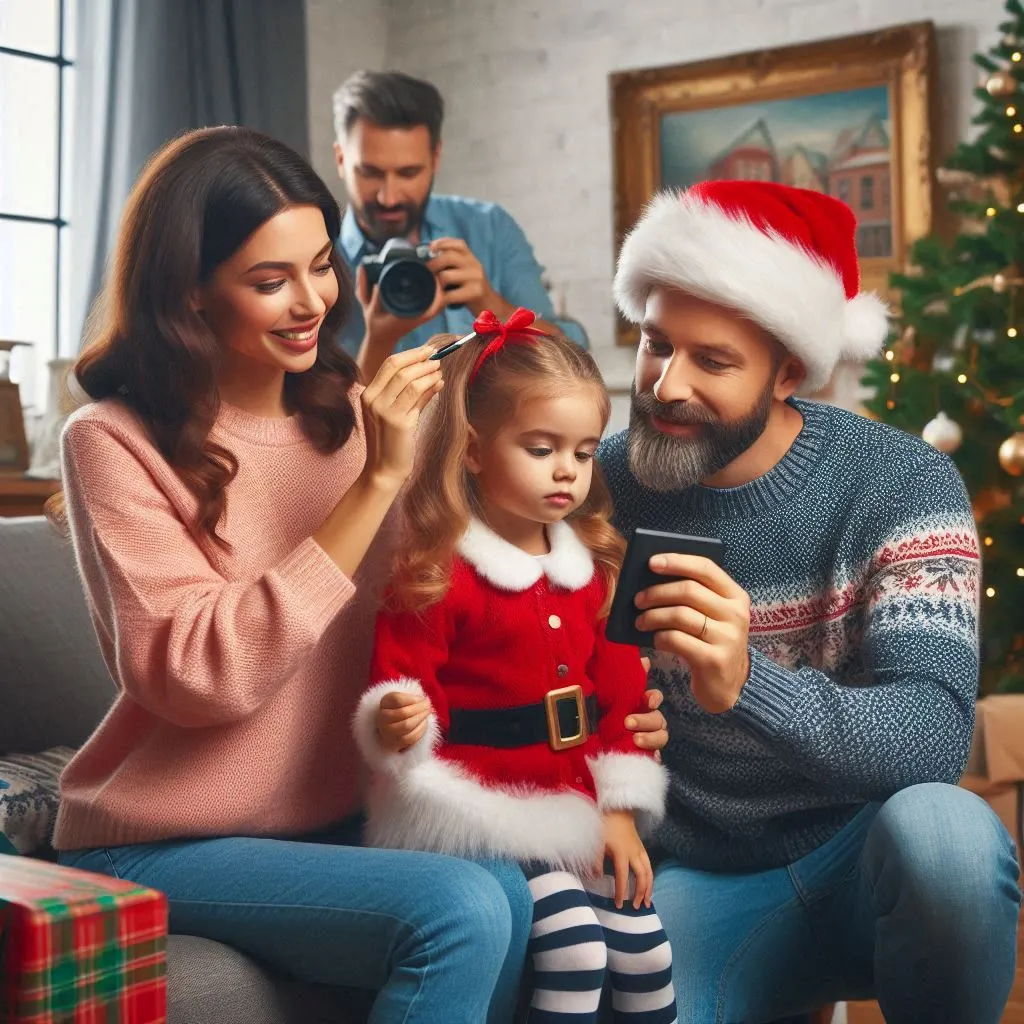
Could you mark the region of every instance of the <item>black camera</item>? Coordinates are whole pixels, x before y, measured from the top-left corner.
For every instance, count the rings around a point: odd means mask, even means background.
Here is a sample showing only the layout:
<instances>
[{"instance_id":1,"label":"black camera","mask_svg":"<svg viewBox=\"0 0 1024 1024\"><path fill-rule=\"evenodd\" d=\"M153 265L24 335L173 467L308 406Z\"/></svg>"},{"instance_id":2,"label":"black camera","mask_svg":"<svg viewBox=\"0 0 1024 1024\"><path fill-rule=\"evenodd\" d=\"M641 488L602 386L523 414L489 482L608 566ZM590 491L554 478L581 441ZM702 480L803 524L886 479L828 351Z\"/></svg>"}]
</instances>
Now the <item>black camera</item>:
<instances>
[{"instance_id":1,"label":"black camera","mask_svg":"<svg viewBox=\"0 0 1024 1024\"><path fill-rule=\"evenodd\" d=\"M437 286L434 275L426 265L433 255L428 244L414 245L403 238L392 238L386 242L379 253L364 256L361 263L365 270L368 294L374 286L378 286L382 307L396 317L415 319L428 310L433 303Z\"/></svg>"}]
</instances>

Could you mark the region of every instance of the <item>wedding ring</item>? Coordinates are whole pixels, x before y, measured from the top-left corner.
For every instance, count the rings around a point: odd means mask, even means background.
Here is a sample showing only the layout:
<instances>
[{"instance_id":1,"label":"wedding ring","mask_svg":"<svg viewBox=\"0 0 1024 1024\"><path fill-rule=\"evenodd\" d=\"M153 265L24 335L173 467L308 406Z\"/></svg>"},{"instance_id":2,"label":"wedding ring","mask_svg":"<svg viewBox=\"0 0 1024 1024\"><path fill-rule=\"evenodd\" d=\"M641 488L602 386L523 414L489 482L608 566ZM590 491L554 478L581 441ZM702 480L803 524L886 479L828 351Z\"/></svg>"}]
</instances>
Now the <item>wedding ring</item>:
<instances>
[{"instance_id":1,"label":"wedding ring","mask_svg":"<svg viewBox=\"0 0 1024 1024\"><path fill-rule=\"evenodd\" d=\"M702 629L698 637L699 640L703 640L707 630L708 622L708 616L705 612L704 619Z\"/></svg>"}]
</instances>

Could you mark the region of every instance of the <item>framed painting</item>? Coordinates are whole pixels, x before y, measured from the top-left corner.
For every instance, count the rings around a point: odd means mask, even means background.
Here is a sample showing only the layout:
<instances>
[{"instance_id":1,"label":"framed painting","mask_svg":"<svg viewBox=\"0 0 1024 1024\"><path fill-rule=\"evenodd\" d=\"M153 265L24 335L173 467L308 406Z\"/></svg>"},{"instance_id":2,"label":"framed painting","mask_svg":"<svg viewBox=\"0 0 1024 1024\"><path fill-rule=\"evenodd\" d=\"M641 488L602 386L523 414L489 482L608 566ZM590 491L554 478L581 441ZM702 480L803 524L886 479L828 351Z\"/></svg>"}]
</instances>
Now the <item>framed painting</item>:
<instances>
[{"instance_id":1,"label":"framed painting","mask_svg":"<svg viewBox=\"0 0 1024 1024\"><path fill-rule=\"evenodd\" d=\"M908 245L931 229L933 189L933 145L934 29L929 21L853 36L670 67L622 72L611 75L615 195L615 254L649 198L660 190L720 179L771 180L833 194L851 207L857 219L857 243L863 287L887 295L889 271L903 268ZM635 346L638 337L632 325L618 321L617 343Z\"/></svg>"}]
</instances>

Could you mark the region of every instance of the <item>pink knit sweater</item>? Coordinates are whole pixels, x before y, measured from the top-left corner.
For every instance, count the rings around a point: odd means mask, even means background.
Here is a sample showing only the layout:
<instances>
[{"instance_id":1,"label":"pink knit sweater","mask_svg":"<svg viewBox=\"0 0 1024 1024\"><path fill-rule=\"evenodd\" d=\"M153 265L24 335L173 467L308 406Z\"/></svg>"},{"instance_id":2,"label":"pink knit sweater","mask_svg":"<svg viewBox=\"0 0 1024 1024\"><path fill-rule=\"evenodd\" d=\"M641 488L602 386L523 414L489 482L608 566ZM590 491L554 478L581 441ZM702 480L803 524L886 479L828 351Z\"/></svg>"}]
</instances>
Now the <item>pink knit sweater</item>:
<instances>
[{"instance_id":1,"label":"pink knit sweater","mask_svg":"<svg viewBox=\"0 0 1024 1024\"><path fill-rule=\"evenodd\" d=\"M297 834L327 825L358 809L359 759L350 731L351 712L366 682L376 609L384 581L390 529L383 529L353 579L347 578L311 537L362 469L366 451L361 424L344 447L330 456L316 452L294 419L264 419L224 406L213 436L236 454L240 471L229 485L221 533L232 545L228 553L190 530L195 501L127 409L115 401L89 405L70 418L63 439L64 484L74 545L104 659L120 689L106 718L64 772L55 844L61 849L145 842L174 837Z\"/></svg>"}]
</instances>

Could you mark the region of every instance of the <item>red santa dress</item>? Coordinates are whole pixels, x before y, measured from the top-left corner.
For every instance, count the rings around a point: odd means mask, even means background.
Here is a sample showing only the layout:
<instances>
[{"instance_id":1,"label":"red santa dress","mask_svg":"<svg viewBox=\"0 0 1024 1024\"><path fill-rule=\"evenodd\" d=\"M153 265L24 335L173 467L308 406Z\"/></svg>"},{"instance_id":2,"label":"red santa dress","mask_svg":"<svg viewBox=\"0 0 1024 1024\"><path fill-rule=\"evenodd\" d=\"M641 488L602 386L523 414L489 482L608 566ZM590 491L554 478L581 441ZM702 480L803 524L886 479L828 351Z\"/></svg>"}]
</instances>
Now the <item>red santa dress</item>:
<instances>
[{"instance_id":1,"label":"red santa dress","mask_svg":"<svg viewBox=\"0 0 1024 1024\"><path fill-rule=\"evenodd\" d=\"M353 722L357 742L373 773L368 794L368 843L383 847L426 850L464 856L500 856L584 872L602 852L601 811L632 809L643 833L663 816L668 775L654 757L637 749L623 722L629 713L644 709L645 675L636 649L608 642L597 616L608 591L590 553L567 521L548 527L550 553L536 558L503 540L480 522L473 521L459 544L447 596L420 612L380 612L368 691L362 697ZM561 726L542 741L507 747L450 741L450 725L462 713L545 705L545 695L575 687L583 702L596 697L597 729L575 745L560 750ZM383 750L375 730L380 697L393 689L426 695L433 709L427 734L412 747L398 754Z\"/></svg>"}]
</instances>

